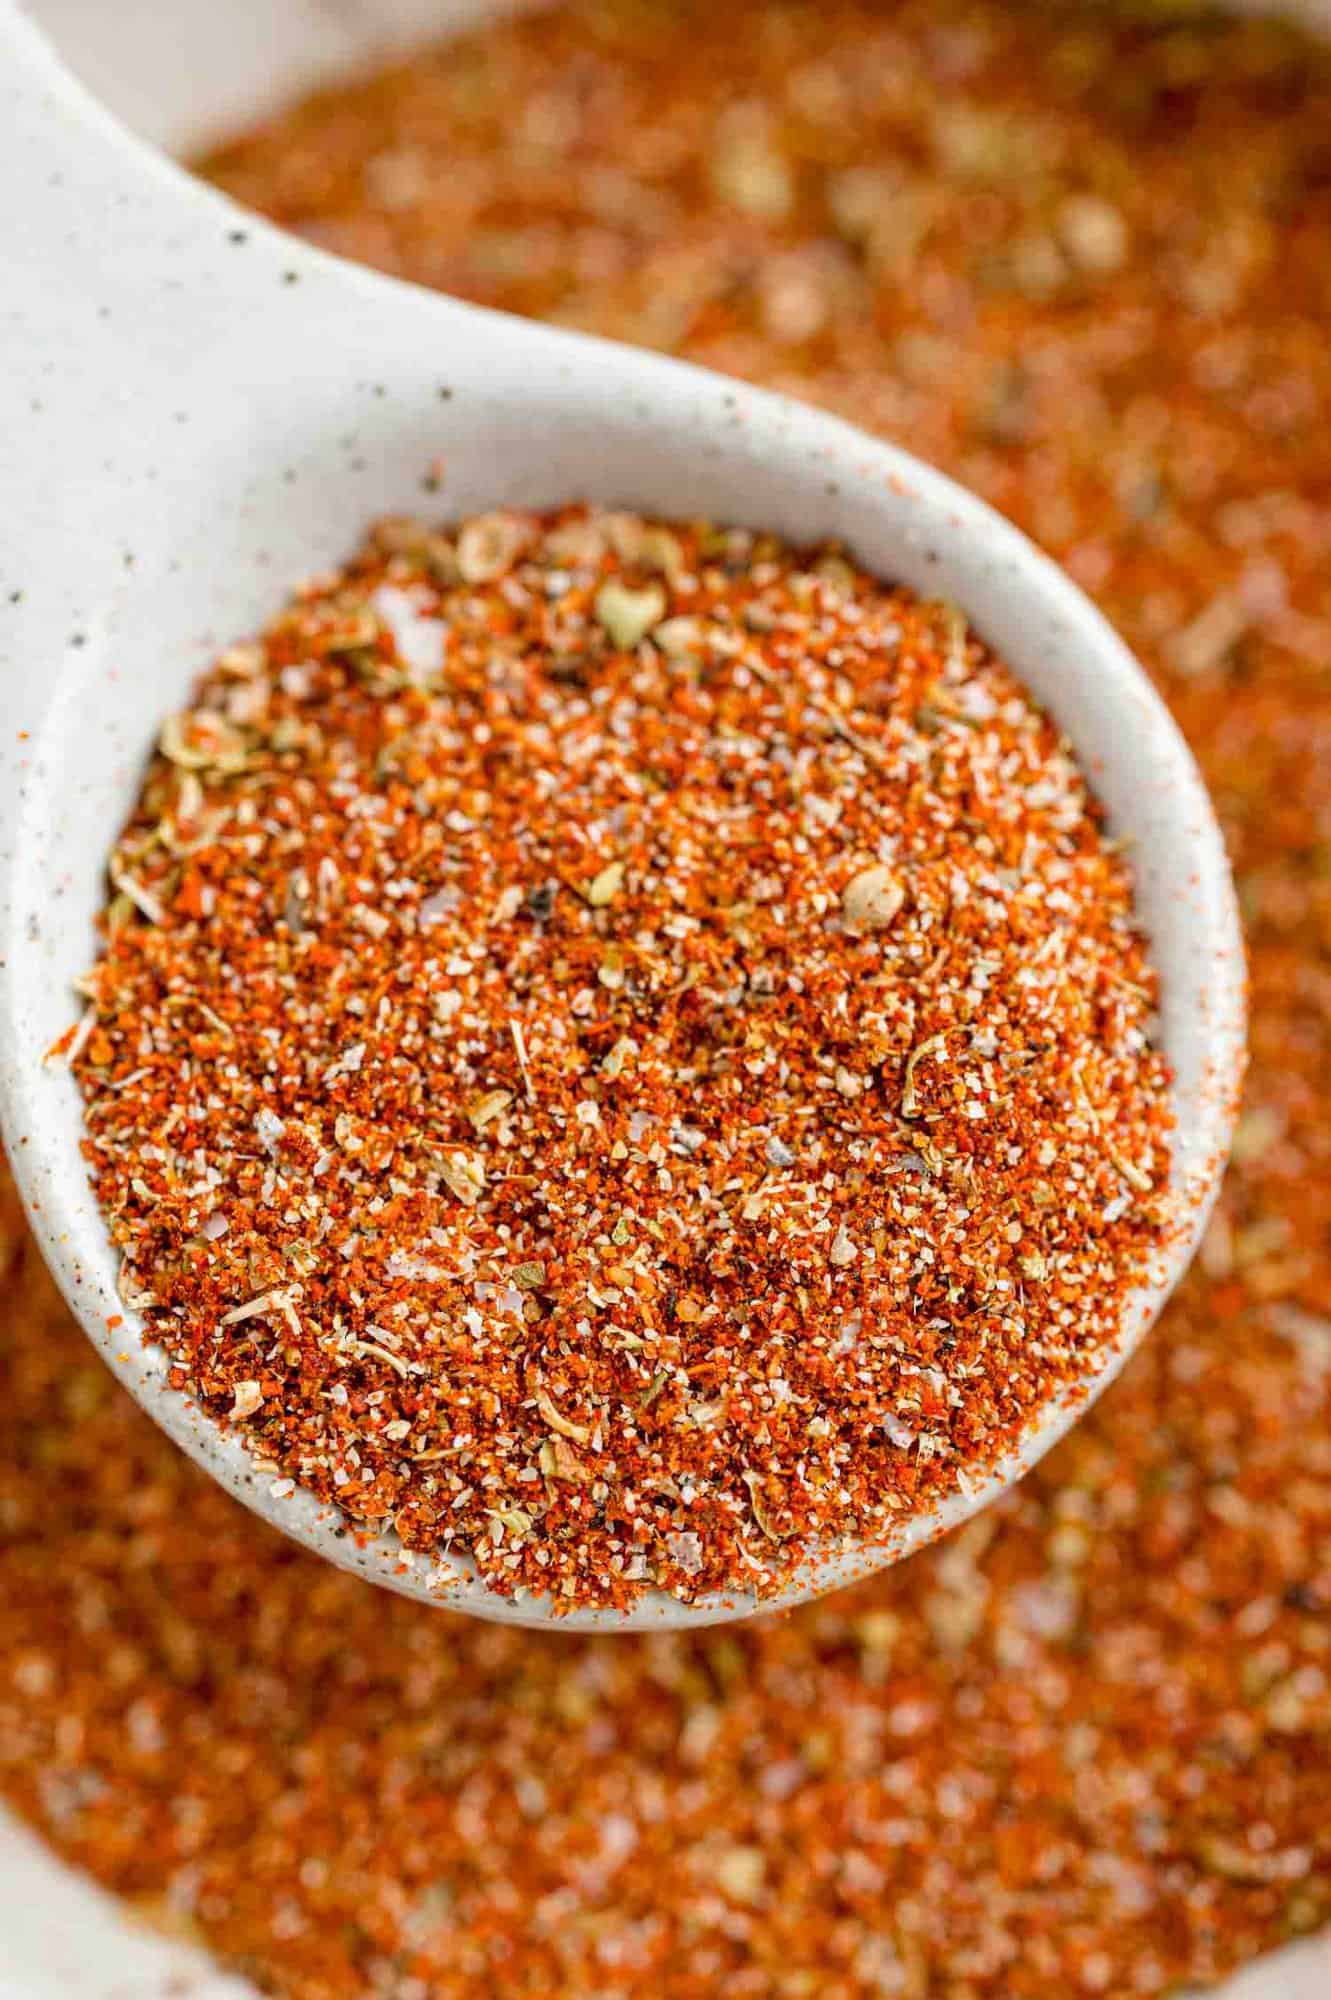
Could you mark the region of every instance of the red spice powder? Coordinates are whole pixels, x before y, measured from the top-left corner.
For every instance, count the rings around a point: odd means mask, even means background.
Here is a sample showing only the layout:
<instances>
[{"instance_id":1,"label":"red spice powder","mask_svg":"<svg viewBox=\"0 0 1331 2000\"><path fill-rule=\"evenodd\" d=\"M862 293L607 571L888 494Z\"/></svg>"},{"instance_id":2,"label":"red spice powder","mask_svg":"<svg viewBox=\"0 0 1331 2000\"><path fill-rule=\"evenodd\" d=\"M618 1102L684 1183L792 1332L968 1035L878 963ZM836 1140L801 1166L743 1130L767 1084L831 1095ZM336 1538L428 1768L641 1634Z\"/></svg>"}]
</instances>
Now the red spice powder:
<instances>
[{"instance_id":1,"label":"red spice powder","mask_svg":"<svg viewBox=\"0 0 1331 2000\"><path fill-rule=\"evenodd\" d=\"M226 653L188 713L173 717L109 872L119 891L75 1055L98 1191L125 1259L121 1288L175 1360L174 1379L245 1430L256 1451L361 1522L393 1524L409 1548L462 1547L503 1592L548 1588L558 1604L766 1586L812 1545L881 1535L1001 1452L1058 1389L1092 1367L1166 1218L1168 1078L1146 1035L1155 983L1131 920L1130 889L1066 743L954 612L876 583L831 550L802 557L767 536L571 511L485 516L449 534L393 520L340 576L313 584L259 642Z\"/></svg>"},{"instance_id":2,"label":"red spice powder","mask_svg":"<svg viewBox=\"0 0 1331 2000\"><path fill-rule=\"evenodd\" d=\"M0 1790L63 1856L288 2000L472 2000L478 1994L808 2000L1040 2000L1170 1993L1205 1984L1331 1918L1331 782L1331 62L1304 35L1181 9L937 0L744 8L613 3L500 29L294 112L213 166L238 193L337 246L480 296L679 348L817 398L929 455L1004 507L1085 582L1157 675L1203 764L1232 846L1252 960L1252 1068L1234 1161L1202 1256L1123 1379L1014 1495L939 1549L792 1616L694 1636L584 1642L484 1627L386 1597L268 1534L177 1452L109 1378L61 1306L10 1204L0 1347ZM766 130L799 200L785 215L737 207L708 165L728 120Z\"/></svg>"}]
</instances>

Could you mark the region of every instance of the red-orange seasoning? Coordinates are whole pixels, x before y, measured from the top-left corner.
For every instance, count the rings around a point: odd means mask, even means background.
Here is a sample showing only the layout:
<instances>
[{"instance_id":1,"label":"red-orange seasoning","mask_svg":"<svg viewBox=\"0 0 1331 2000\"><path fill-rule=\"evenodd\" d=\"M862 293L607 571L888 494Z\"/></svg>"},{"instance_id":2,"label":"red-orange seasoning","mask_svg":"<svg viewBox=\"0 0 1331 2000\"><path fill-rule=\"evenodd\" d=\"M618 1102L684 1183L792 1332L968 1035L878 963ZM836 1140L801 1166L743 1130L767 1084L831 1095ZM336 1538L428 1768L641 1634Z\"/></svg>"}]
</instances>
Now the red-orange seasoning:
<instances>
[{"instance_id":1,"label":"red-orange seasoning","mask_svg":"<svg viewBox=\"0 0 1331 2000\"><path fill-rule=\"evenodd\" d=\"M911 1509L982 1470L1118 1330L1123 1299L1165 1223L1168 1077L1147 1036L1155 983L1131 919L1130 888L1067 745L955 611L877 584L832 550L800 555L766 536L574 510L474 518L450 534L392 520L341 575L312 584L258 642L225 654L188 713L173 717L110 872L118 891L77 1063L98 1190L125 1258L122 1287L189 1386L280 1470L415 1548L463 1547L501 1591L547 1588L561 1604L760 1585L814 1545L889 1533Z\"/></svg>"}]
</instances>

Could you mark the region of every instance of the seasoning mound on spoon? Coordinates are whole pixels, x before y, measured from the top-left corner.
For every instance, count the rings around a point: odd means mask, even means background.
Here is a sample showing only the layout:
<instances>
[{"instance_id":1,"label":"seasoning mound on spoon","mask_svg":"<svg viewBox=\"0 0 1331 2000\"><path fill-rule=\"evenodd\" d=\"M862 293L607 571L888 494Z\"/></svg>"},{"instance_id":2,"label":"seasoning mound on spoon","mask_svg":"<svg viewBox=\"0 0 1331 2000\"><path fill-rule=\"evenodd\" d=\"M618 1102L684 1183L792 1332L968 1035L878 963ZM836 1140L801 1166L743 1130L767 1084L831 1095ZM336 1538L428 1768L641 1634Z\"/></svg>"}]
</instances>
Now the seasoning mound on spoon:
<instances>
[{"instance_id":1,"label":"seasoning mound on spoon","mask_svg":"<svg viewBox=\"0 0 1331 2000\"><path fill-rule=\"evenodd\" d=\"M1168 1229L1169 1077L1149 1037L1156 992L1124 868L1069 745L956 610L873 580L835 550L799 552L766 535L570 509L491 515L445 531L409 519L383 522L343 572L309 583L260 639L222 654L188 713L170 718L112 866L104 945L69 1052L86 1098L87 1157L123 1263L122 1290L186 1388L276 1468L410 1549L467 1549L498 1592L544 1591L565 1606L771 1587L812 1551L879 1538L992 1465L1046 1405L1090 1370Z\"/></svg>"}]
</instances>

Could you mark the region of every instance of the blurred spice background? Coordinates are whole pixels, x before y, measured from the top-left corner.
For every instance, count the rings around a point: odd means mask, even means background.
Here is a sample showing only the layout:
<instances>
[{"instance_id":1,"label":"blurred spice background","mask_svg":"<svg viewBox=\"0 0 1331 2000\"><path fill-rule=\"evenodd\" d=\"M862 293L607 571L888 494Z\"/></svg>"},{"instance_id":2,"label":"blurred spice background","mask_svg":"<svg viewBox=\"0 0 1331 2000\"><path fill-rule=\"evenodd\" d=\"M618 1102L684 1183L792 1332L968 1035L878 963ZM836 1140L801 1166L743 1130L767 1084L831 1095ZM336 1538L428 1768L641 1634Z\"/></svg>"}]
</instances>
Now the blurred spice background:
<instances>
[{"instance_id":1,"label":"blurred spice background","mask_svg":"<svg viewBox=\"0 0 1331 2000\"><path fill-rule=\"evenodd\" d=\"M1197 1267L1125 1379L1017 1495L900 1572L782 1620L691 1638L587 1642L501 1632L384 1598L266 1534L176 1453L106 1376L59 1304L7 1198L0 1380L0 1791L67 1856L291 2000L443 2000L466 1993L1014 2000L1172 1993L1331 1917L1331 341L1331 59L1294 30L1173 7L1023 6L953 0L746 6L581 0L320 98L207 163L221 185L330 247L460 294L672 350L820 401L934 459L1014 516L1094 594L1156 675L1202 760L1230 839L1252 948L1254 1064L1232 1172Z\"/></svg>"}]
</instances>

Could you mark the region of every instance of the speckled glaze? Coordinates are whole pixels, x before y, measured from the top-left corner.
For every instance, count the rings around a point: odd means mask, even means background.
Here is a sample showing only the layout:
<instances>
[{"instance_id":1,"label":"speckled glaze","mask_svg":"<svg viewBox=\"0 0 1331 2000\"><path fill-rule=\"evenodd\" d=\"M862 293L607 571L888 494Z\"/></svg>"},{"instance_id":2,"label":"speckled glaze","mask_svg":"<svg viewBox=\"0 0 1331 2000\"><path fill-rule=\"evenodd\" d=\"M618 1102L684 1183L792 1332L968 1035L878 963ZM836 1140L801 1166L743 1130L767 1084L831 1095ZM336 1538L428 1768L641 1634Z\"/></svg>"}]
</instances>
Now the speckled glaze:
<instances>
[{"instance_id":1,"label":"speckled glaze","mask_svg":"<svg viewBox=\"0 0 1331 2000\"><path fill-rule=\"evenodd\" d=\"M122 1382L184 1449L263 1519L370 1581L462 1611L531 1625L551 1622L548 1604L495 1597L462 1558L407 1557L393 1538L357 1534L311 1496L257 1471L243 1444L165 1386L163 1361L116 1295L114 1258L80 1160L77 1091L41 1054L73 1018L72 979L91 959L105 860L158 724L216 650L269 615L292 580L341 558L374 514L428 507L451 516L507 503L544 506L576 495L663 515L703 513L803 540L839 536L878 573L959 603L1069 733L1136 860L1140 909L1163 980L1162 1036L1177 1075L1175 1177L1190 1223L1125 1314L1119 1342L1068 1402L1052 1409L992 1478L909 1525L897 1543L806 1565L774 1601L790 1605L907 1553L974 1513L1036 1461L1115 1375L1160 1308L1203 1225L1228 1142L1243 1032L1243 965L1232 889L1214 817L1188 750L1134 661L1080 591L997 515L924 465L815 411L654 356L453 303L325 257L241 213L129 136L76 84L9 0L0 0L0 172L9 220L5 374L0 386L0 690L0 1079L6 1140L44 1253L87 1333ZM566 1629L698 1625L748 1614L752 1600L708 1599L687 1606L657 1595L624 1614L581 1610L557 1621Z\"/></svg>"}]
</instances>

